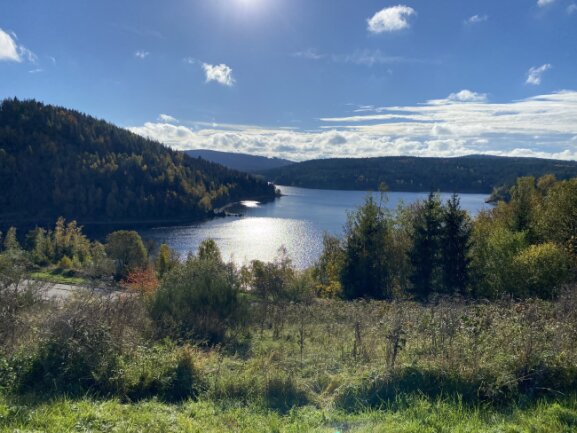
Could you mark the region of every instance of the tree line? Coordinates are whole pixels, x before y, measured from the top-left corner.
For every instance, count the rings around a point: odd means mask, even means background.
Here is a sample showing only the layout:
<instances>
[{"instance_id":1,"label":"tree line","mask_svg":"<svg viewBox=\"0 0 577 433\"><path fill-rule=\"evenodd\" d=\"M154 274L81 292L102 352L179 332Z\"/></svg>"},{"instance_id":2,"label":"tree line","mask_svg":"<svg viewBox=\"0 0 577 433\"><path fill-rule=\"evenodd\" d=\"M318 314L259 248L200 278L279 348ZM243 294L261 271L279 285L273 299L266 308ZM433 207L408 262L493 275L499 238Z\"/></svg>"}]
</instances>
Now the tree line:
<instances>
[{"instance_id":1,"label":"tree line","mask_svg":"<svg viewBox=\"0 0 577 433\"><path fill-rule=\"evenodd\" d=\"M434 296L455 296L493 299L508 296L519 298L531 297L552 298L565 285L575 280L577 261L577 179L559 181L550 174L537 179L530 177L519 178L509 193L509 202L501 201L492 209L483 211L475 218L471 218L460 206L458 195L454 195L446 203L442 203L438 194L431 193L427 200L410 206L401 206L393 213L385 208L385 194L378 200L369 195L363 206L349 215L342 240L327 234L324 239L324 251L314 270L318 293L351 299L358 298L390 299L404 297L426 300Z\"/></svg>"},{"instance_id":2,"label":"tree line","mask_svg":"<svg viewBox=\"0 0 577 433\"><path fill-rule=\"evenodd\" d=\"M470 155L470 156L450 158L430 157L412 157L404 156L369 158L337 158L307 161L286 166L267 170L260 172L269 180L280 185L322 189L338 189L342 190L377 191L383 182L392 191L414 192L433 191L489 194L495 189L496 193L495 198L500 198L507 190L513 186L517 178L528 176L540 177L547 174L554 174L559 180L577 177L577 161L562 161L534 158Z\"/></svg>"}]
</instances>

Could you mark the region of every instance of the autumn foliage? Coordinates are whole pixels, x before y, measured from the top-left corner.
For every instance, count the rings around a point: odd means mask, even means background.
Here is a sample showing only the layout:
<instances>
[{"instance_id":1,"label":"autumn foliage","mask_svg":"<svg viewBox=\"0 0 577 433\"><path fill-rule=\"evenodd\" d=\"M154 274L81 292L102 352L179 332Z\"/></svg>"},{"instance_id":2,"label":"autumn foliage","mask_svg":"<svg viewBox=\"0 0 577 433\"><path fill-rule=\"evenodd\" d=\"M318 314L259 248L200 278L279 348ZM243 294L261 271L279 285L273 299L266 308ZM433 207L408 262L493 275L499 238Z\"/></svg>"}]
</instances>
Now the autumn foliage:
<instances>
[{"instance_id":1,"label":"autumn foliage","mask_svg":"<svg viewBox=\"0 0 577 433\"><path fill-rule=\"evenodd\" d=\"M128 290L136 293L149 294L154 293L160 285L154 268L149 266L145 268L139 268L130 270L126 278L122 281L121 285Z\"/></svg>"}]
</instances>

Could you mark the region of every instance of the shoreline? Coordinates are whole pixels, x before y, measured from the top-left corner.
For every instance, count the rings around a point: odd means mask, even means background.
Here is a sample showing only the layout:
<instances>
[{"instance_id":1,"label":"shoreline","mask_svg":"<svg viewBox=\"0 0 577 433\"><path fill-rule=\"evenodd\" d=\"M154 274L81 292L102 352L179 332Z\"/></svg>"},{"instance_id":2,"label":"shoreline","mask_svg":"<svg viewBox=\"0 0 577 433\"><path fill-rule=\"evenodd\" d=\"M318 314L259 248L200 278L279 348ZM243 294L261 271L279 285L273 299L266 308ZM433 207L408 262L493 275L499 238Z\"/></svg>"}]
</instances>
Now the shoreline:
<instances>
[{"instance_id":1,"label":"shoreline","mask_svg":"<svg viewBox=\"0 0 577 433\"><path fill-rule=\"evenodd\" d=\"M225 205L208 212L203 217L181 218L134 219L112 220L85 220L74 218L66 218L66 222L75 221L88 232L104 230L107 227L115 228L111 231L126 229L152 228L161 226L168 227L175 226L173 227L184 226L209 221L217 218L228 217L228 215L217 215L216 211L233 206L243 201L254 200L263 203L270 203L283 195L275 195L271 197L263 196L253 196L230 202ZM23 229L27 231L38 227L50 229L53 227L59 217L49 217L35 218L31 217L25 218L20 218L15 214L8 219L4 220L0 218L0 232L3 232L10 227L15 227L19 231Z\"/></svg>"}]
</instances>

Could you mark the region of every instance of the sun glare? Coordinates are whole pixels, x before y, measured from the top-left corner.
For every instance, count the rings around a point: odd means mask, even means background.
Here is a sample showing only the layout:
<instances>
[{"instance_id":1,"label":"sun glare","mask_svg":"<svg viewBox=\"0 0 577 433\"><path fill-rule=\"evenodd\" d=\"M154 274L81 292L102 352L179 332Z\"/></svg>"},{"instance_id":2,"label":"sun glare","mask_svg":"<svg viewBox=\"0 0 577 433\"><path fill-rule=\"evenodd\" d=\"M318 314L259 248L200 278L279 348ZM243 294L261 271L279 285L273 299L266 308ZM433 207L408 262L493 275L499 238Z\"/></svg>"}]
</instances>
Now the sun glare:
<instances>
[{"instance_id":1,"label":"sun glare","mask_svg":"<svg viewBox=\"0 0 577 433\"><path fill-rule=\"evenodd\" d=\"M261 6L263 1L264 0L236 0L237 3L242 6L249 8L256 8Z\"/></svg>"}]
</instances>

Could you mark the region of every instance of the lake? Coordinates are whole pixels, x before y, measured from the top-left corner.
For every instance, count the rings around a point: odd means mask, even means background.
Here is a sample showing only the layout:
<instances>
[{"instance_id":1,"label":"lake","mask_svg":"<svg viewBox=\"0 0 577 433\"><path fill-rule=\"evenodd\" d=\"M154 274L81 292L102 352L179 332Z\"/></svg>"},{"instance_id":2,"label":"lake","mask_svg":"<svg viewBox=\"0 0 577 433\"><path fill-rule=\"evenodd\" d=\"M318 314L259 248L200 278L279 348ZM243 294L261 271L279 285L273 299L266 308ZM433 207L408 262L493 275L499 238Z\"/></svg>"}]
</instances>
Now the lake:
<instances>
[{"instance_id":1,"label":"lake","mask_svg":"<svg viewBox=\"0 0 577 433\"><path fill-rule=\"evenodd\" d=\"M285 246L296 267L302 269L312 265L321 254L323 233L327 232L336 235L342 235L347 213L361 205L368 193L360 191L318 190L279 186L283 196L270 203L263 204L252 201L243 202L239 206L243 217L233 217L219 218L189 226L163 227L141 230L141 234L144 238L167 244L183 256L190 251L196 251L199 245L204 239L211 238L216 241L225 259L231 259L239 265L246 264L255 259L266 261L273 260L280 246ZM475 216L479 211L490 207L485 201L487 195L477 194L460 194L461 206ZM401 202L408 204L427 198L428 193L388 192L387 208L394 209ZM441 194L442 201L446 201L451 194Z\"/></svg>"}]
</instances>

